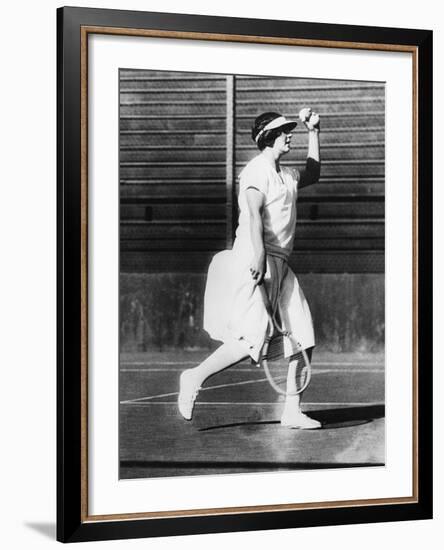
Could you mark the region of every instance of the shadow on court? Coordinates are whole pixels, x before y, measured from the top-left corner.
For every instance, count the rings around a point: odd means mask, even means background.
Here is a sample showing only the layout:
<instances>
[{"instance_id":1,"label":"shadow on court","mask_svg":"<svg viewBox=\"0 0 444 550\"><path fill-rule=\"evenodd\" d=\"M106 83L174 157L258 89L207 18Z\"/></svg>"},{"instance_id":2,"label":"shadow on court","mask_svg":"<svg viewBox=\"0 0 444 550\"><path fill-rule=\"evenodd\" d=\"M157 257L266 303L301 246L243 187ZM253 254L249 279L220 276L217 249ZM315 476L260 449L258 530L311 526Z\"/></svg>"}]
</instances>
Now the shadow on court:
<instances>
[{"instance_id":1,"label":"shadow on court","mask_svg":"<svg viewBox=\"0 0 444 550\"><path fill-rule=\"evenodd\" d=\"M220 474L303 469L338 468L381 466L385 461L385 441L384 370L379 357L360 357L328 356L314 364L312 383L304 395L303 409L323 424L321 430L293 430L280 425L283 401L268 384L261 370L246 363L212 377L199 394L192 422L185 422L176 409L179 374L197 359L193 355L190 361L185 353L179 359L165 355L154 358L129 358L121 362L120 387L120 479Z\"/></svg>"},{"instance_id":2,"label":"shadow on court","mask_svg":"<svg viewBox=\"0 0 444 550\"><path fill-rule=\"evenodd\" d=\"M319 411L312 411L310 414L316 419L321 422L324 430L331 429L345 428L349 427L362 425L373 421L377 419L381 419L385 417L385 405L374 405L372 406L365 406L331 409Z\"/></svg>"},{"instance_id":3,"label":"shadow on court","mask_svg":"<svg viewBox=\"0 0 444 550\"><path fill-rule=\"evenodd\" d=\"M362 425L371 422L375 419L384 418L385 414L385 406L381 405L376 405L378 406L342 408L328 410L314 411L310 411L310 416L322 423L322 430L344 428ZM257 422L242 422L205 427L199 429L199 431L206 431L233 428L245 426L260 426L268 424L279 424L278 420L273 421Z\"/></svg>"}]
</instances>

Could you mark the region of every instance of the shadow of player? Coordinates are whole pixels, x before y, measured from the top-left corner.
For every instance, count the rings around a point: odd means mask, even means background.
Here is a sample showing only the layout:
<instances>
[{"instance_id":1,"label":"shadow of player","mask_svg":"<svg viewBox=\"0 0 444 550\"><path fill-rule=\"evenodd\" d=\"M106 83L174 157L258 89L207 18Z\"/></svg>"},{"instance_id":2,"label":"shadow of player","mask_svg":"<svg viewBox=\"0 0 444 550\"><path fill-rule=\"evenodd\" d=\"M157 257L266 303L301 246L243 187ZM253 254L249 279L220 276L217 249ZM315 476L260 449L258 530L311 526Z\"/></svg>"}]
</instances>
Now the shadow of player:
<instances>
[{"instance_id":1,"label":"shadow of player","mask_svg":"<svg viewBox=\"0 0 444 550\"><path fill-rule=\"evenodd\" d=\"M322 423L322 429L337 429L357 426L369 423L385 416L385 405L368 405L370 406L346 407L315 411L310 411L310 416ZM231 423L200 428L198 431L203 432L237 427L241 428L257 426L262 426L275 424L279 424L279 420L272 420L270 421L251 421Z\"/></svg>"},{"instance_id":2,"label":"shadow of player","mask_svg":"<svg viewBox=\"0 0 444 550\"><path fill-rule=\"evenodd\" d=\"M315 411L310 412L310 416L321 422L323 429L335 429L356 426L369 423L380 418L384 418L385 414L385 405L371 405L367 406L340 408Z\"/></svg>"}]
</instances>

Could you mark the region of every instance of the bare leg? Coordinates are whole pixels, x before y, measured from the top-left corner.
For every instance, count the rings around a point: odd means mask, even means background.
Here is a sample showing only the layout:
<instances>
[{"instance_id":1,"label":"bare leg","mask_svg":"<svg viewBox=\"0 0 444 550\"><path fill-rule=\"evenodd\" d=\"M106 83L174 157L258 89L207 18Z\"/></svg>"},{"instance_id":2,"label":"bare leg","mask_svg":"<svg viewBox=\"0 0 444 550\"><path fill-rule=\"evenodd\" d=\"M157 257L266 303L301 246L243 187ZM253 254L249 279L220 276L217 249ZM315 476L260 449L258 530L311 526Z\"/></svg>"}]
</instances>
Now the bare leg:
<instances>
[{"instance_id":1,"label":"bare leg","mask_svg":"<svg viewBox=\"0 0 444 550\"><path fill-rule=\"evenodd\" d=\"M198 391L207 378L239 362L247 356L245 349L237 340L233 339L232 341L223 344L198 366L194 368L185 370L180 377L180 388L178 400L179 411L186 420L191 420L194 404Z\"/></svg>"}]
</instances>

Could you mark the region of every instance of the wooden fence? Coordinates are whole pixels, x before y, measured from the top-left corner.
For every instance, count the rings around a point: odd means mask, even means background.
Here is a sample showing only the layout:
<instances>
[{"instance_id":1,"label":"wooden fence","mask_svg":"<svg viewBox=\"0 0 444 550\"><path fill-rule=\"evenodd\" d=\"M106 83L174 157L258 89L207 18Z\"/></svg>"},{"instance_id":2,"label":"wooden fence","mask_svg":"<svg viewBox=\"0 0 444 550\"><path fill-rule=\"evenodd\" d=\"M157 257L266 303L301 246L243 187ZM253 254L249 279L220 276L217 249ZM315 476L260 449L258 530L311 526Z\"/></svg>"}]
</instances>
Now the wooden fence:
<instances>
[{"instance_id":1,"label":"wooden fence","mask_svg":"<svg viewBox=\"0 0 444 550\"><path fill-rule=\"evenodd\" d=\"M320 113L322 123L321 140L322 172L320 182L301 191L298 204L298 223L291 263L297 273L382 273L384 269L384 180L385 88L383 83L272 77L259 77L151 71L120 70L120 214L121 272L204 272L213 253L231 246L237 217L236 180L241 168L258 152L250 135L253 119L263 111L277 111L294 118L302 107L310 106ZM284 158L284 165L304 166L307 146L306 131L299 125L294 132L292 152Z\"/></svg>"}]
</instances>

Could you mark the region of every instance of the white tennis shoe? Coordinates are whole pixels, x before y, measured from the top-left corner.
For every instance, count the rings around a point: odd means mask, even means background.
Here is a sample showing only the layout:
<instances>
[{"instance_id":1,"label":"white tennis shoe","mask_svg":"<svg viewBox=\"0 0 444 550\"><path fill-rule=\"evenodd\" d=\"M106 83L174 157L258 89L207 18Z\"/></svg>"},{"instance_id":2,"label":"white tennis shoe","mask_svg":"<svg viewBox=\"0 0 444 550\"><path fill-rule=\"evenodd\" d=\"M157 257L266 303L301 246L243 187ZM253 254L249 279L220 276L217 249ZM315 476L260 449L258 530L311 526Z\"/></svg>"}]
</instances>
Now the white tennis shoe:
<instances>
[{"instance_id":1,"label":"white tennis shoe","mask_svg":"<svg viewBox=\"0 0 444 550\"><path fill-rule=\"evenodd\" d=\"M281 425L289 428L307 430L318 429L322 428L322 424L318 421L310 417L302 412L301 409L290 401L291 402L286 402L282 416L280 421Z\"/></svg>"},{"instance_id":2,"label":"white tennis shoe","mask_svg":"<svg viewBox=\"0 0 444 550\"><path fill-rule=\"evenodd\" d=\"M192 418L194 406L200 387L191 369L187 369L180 375L180 385L178 399L178 409L183 418L190 421Z\"/></svg>"}]
</instances>

